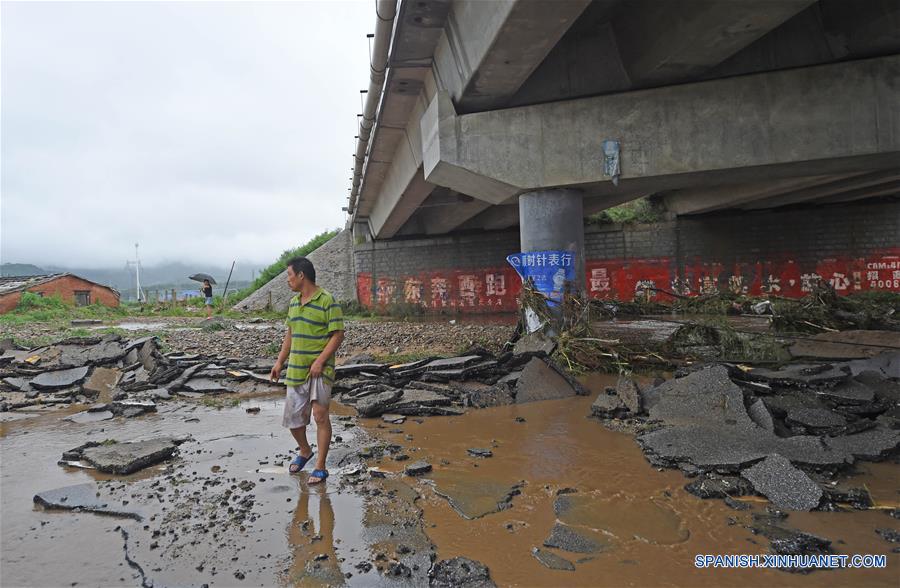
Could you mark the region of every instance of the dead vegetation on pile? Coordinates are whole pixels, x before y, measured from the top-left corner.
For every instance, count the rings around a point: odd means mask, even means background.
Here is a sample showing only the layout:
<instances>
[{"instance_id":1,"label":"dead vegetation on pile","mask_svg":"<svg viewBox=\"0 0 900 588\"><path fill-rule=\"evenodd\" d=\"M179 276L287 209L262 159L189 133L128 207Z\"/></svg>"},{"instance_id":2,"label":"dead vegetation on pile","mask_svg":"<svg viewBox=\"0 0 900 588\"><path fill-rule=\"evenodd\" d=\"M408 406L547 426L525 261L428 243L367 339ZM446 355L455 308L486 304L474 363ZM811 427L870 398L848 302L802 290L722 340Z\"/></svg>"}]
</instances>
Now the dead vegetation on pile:
<instances>
[{"instance_id":1,"label":"dead vegetation on pile","mask_svg":"<svg viewBox=\"0 0 900 588\"><path fill-rule=\"evenodd\" d=\"M672 304L663 304L640 295L632 301L587 300L567 293L557 307L529 283L523 286L519 301L523 316L527 308L536 315L542 325L542 333L557 342L553 358L574 373L597 371L628 374L638 365L643 369L673 369L691 360L716 360L747 363L782 363L792 358L787 350L788 336L847 330L881 330L900 331L900 294L889 292L866 292L840 296L828 284L820 283L803 299L791 299L774 296L754 297L725 292L707 296L687 297L669 293L673 298ZM618 317L660 315L674 314L704 317L686 322L658 350L646 345L627 344L601 336L596 326L598 322ZM766 316L770 321L769 332L759 333L737 330L724 318L728 315Z\"/></svg>"}]
</instances>

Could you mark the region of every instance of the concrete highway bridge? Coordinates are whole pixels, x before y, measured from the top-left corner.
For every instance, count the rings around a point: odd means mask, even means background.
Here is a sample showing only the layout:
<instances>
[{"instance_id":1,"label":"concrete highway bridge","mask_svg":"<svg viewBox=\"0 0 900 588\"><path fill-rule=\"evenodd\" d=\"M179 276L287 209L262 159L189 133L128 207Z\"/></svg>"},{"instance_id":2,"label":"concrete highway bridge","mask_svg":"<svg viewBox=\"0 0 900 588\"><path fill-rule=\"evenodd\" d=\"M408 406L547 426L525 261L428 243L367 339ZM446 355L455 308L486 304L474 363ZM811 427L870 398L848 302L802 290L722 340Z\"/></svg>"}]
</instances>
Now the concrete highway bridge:
<instances>
[{"instance_id":1,"label":"concrete highway bridge","mask_svg":"<svg viewBox=\"0 0 900 588\"><path fill-rule=\"evenodd\" d=\"M585 276L584 216L651 194L675 217L730 211L773 210L805 203L851 203L900 193L900 0L379 0L372 50L372 77L362 115L347 208L356 244L519 229L519 251L568 249L576 255L580 278Z\"/></svg>"}]
</instances>

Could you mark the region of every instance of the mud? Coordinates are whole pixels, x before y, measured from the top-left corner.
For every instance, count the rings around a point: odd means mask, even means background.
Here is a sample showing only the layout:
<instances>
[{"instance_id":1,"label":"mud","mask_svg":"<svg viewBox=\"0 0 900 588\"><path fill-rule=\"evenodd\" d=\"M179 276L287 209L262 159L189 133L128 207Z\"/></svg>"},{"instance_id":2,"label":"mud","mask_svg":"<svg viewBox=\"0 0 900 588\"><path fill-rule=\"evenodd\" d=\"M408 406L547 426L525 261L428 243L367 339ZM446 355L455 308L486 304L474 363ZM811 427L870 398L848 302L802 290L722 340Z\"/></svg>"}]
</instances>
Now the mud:
<instances>
[{"instance_id":1,"label":"mud","mask_svg":"<svg viewBox=\"0 0 900 588\"><path fill-rule=\"evenodd\" d=\"M589 418L591 398L578 397L525 405L513 405L470 411L462 417L434 417L408 420L401 427L363 419L363 426L388 445L434 464L432 472L416 479L399 477L402 467L387 455L369 458L369 464L415 488L421 495L424 525L440 560L466 556L485 564L497 585L540 586L687 586L820 585L824 578L839 585L894 586L900 555L891 553L892 545L881 538L874 529L897 524L884 511L791 513L783 525L831 540L836 554L874 553L888 555L886 570L836 570L800 576L774 570L727 570L695 569L693 559L696 554L769 553L769 540L750 531L753 513L763 512L768 503L761 498L734 499L748 510L737 511L720 501L701 500L684 491L685 479L679 471L657 471L644 460L631 435L608 430ZM440 491L448 482L473 488L469 493L488 505L504 489L525 480L520 494L512 497L508 507L470 519ZM877 504L892 504L898 496L896 464L863 464L851 484L868 487ZM563 525L603 548L589 556L546 545L556 525ZM473 446L492 448L492 459L471 457L466 450ZM592 376L591 386L615 386L615 377ZM551 570L545 563L569 560L575 571Z\"/></svg>"},{"instance_id":2,"label":"mud","mask_svg":"<svg viewBox=\"0 0 900 588\"><path fill-rule=\"evenodd\" d=\"M753 513L765 512L765 499L734 498L749 509L737 512L720 500L701 500L684 490L685 479L679 471L657 471L644 458L632 435L608 430L588 415L595 392L616 384L615 378L595 375L586 380L592 396L487 408L452 417L409 417L402 423L356 418L352 409L333 404L334 442L328 465L332 475L324 486L307 486L305 476L290 476L285 468L293 443L280 425L281 398L217 395L216 402L172 401L159 405L159 411L132 418L80 423L63 420L89 406L39 406L0 424L2 459L2 585L16 586L123 585L233 586L270 585L425 585L433 562L462 557L487 565L491 580L502 586L614 585L771 586L837 585L894 586L900 557L875 529L897 530L897 520L885 514L899 502L896 463L861 464L851 486L868 488L877 509L865 511L792 513L782 524L829 540L836 554L887 554L887 569L829 571L800 576L772 570L697 570L693 565L695 554L768 553L769 540L750 531ZM171 459L126 476L55 465L61 453L88 441L131 440L191 435ZM48 510L32 502L36 494L89 482L96 485L96 502L115 512L140 512L142 521L71 511ZM433 469L413 478L404 474L406 464L426 460ZM567 560L575 570L551 570L534 556L536 548L544 561ZM472 447L492 452L490 458L470 454Z\"/></svg>"}]
</instances>

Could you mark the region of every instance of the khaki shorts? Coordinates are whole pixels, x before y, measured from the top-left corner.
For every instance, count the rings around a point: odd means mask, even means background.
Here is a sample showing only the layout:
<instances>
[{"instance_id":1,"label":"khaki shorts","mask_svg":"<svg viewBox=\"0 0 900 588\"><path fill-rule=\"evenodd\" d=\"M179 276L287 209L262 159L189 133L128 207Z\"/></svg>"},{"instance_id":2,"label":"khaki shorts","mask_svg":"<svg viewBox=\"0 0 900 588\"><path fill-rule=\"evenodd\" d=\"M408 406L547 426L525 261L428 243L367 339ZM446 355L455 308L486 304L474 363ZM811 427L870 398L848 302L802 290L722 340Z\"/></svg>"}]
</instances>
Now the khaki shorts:
<instances>
[{"instance_id":1,"label":"khaki shorts","mask_svg":"<svg viewBox=\"0 0 900 588\"><path fill-rule=\"evenodd\" d=\"M311 378L305 383L299 386L287 386L283 417L283 426L290 429L304 427L309 424L312 410L312 400L328 408L331 398L331 387L326 384L322 377Z\"/></svg>"}]
</instances>

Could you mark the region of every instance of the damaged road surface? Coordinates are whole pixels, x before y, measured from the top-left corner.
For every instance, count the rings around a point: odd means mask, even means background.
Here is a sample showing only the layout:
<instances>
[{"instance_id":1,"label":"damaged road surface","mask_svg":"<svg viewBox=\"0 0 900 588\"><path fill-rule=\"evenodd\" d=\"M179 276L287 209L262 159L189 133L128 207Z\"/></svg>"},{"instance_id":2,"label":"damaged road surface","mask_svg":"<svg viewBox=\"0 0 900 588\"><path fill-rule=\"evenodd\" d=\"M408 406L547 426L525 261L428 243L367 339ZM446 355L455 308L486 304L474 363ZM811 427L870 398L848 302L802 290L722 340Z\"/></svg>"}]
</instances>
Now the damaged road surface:
<instances>
[{"instance_id":1,"label":"damaged road surface","mask_svg":"<svg viewBox=\"0 0 900 588\"><path fill-rule=\"evenodd\" d=\"M787 386L784 373L751 373L726 367L687 373L654 387L647 382L594 376L590 391L559 372L539 351L495 356L478 349L458 357L393 366L371 363L342 366L333 404L334 435L327 484L312 487L286 470L294 445L281 427L282 393L265 385L266 362L161 352L153 341L90 340L42 353L44 367L7 359L6 402L34 402L3 414L29 417L2 423L2 579L4 585L251 586L261 585L462 586L656 585L661 577L676 585L819 586L825 578L836 585L895 586L899 557L891 540L898 532L896 463L862 461L868 457L892 458L893 415L883 400L892 394L884 376L895 364L882 358L830 374L832 368L803 371L813 382ZM824 552L887 554L887 569L845 570L799 575L776 570L697 570L692 561L697 553L788 553L813 549ZM721 434L738 440L746 429L760 431L765 453L746 439L731 448L656 445L652 435L682 435L707 426L714 419ZM654 443L651 464L631 434L602 428L590 413L640 429L643 444ZM88 366L87 374L65 374L65 388L32 388L31 382L43 374ZM811 410L827 410L844 420L825 418ZM236 399L232 392L244 387L252 391ZM699 500L697 493L723 500Z\"/></svg>"}]
</instances>

